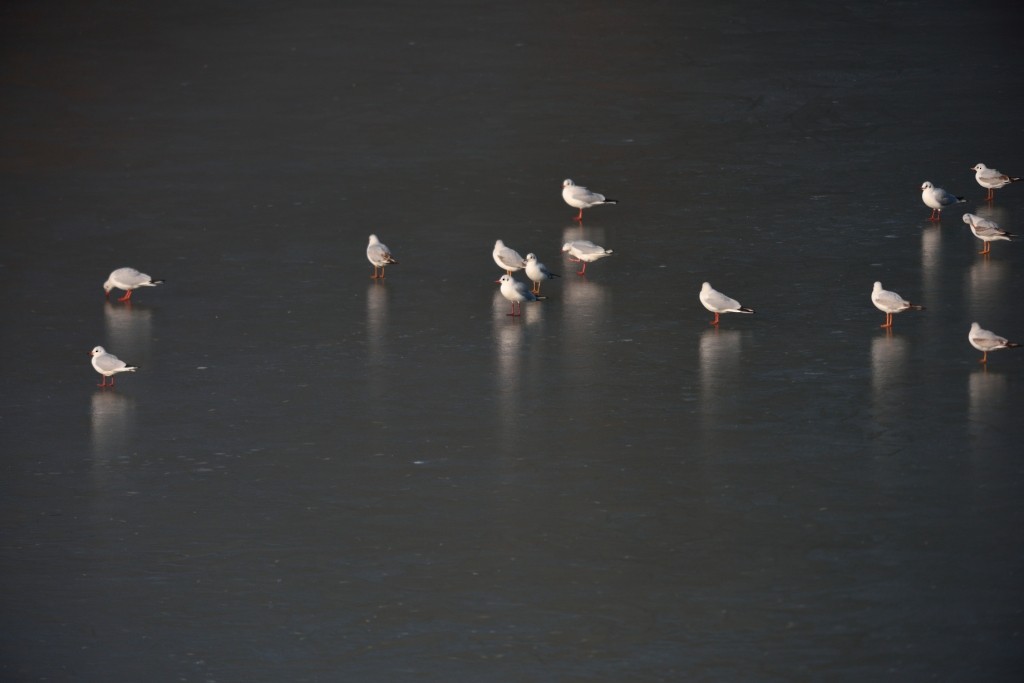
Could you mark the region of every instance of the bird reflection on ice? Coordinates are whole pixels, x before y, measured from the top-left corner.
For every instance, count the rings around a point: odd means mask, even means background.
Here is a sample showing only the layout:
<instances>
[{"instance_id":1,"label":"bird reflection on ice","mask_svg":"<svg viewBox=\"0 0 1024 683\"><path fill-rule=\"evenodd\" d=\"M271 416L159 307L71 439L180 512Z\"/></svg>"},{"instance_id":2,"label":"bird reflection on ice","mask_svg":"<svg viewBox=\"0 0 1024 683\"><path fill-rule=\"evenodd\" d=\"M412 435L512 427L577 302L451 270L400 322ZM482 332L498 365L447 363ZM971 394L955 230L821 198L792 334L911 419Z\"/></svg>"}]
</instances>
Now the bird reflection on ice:
<instances>
[{"instance_id":1,"label":"bird reflection on ice","mask_svg":"<svg viewBox=\"0 0 1024 683\"><path fill-rule=\"evenodd\" d=\"M975 316L980 317L989 311L1002 306L1001 295L1005 288L1009 267L1006 262L981 257L972 264L965 275L968 303Z\"/></svg>"},{"instance_id":2,"label":"bird reflection on ice","mask_svg":"<svg viewBox=\"0 0 1024 683\"><path fill-rule=\"evenodd\" d=\"M972 434L979 436L985 435L990 430L1000 431L997 425L992 424L995 417L1003 415L1005 398L1007 389L1005 376L1001 373L989 371L986 367L982 367L971 373L968 382L969 415Z\"/></svg>"},{"instance_id":3,"label":"bird reflection on ice","mask_svg":"<svg viewBox=\"0 0 1024 683\"><path fill-rule=\"evenodd\" d=\"M872 339L871 356L873 402L876 419L884 418L899 414L899 410L901 389L904 385L906 354L907 356L907 343L905 339L888 331Z\"/></svg>"},{"instance_id":4,"label":"bird reflection on ice","mask_svg":"<svg viewBox=\"0 0 1024 683\"><path fill-rule=\"evenodd\" d=\"M737 379L740 375L739 368L741 350L742 334L739 330L721 330L716 327L703 331L699 344L699 377L701 392L700 406L706 419L718 419L729 414L732 410L728 398L735 390Z\"/></svg>"},{"instance_id":5,"label":"bird reflection on ice","mask_svg":"<svg viewBox=\"0 0 1024 683\"><path fill-rule=\"evenodd\" d=\"M382 281L376 280L367 287L366 306L367 379L370 396L372 399L380 399L388 393L388 389L386 377L388 326L388 289ZM373 405L378 403L374 400Z\"/></svg>"},{"instance_id":6,"label":"bird reflection on ice","mask_svg":"<svg viewBox=\"0 0 1024 683\"><path fill-rule=\"evenodd\" d=\"M133 437L135 417L134 410L134 399L113 391L96 390L93 394L91 401L91 434L93 457L98 462L108 462L126 455Z\"/></svg>"},{"instance_id":7,"label":"bird reflection on ice","mask_svg":"<svg viewBox=\"0 0 1024 683\"><path fill-rule=\"evenodd\" d=\"M941 250L941 240L942 234L940 225L924 228L921 238L921 252L924 301L931 301L937 300L941 286L940 273L942 257Z\"/></svg>"},{"instance_id":8,"label":"bird reflection on ice","mask_svg":"<svg viewBox=\"0 0 1024 683\"><path fill-rule=\"evenodd\" d=\"M152 312L149 308L128 302L122 304L107 301L104 307L104 318L107 341L103 345L112 353L122 358L129 358L136 364L143 364L148 357L152 337Z\"/></svg>"}]
</instances>

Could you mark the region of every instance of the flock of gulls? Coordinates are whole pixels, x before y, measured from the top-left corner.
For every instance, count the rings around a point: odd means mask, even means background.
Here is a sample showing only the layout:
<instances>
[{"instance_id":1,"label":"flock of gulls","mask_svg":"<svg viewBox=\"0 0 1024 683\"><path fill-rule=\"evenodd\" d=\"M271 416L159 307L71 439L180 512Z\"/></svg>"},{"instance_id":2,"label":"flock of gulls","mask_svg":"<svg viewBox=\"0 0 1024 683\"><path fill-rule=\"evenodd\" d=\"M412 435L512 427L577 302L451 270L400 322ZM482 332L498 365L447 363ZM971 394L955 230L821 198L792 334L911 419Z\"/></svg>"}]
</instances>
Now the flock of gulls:
<instances>
[{"instance_id":1,"label":"flock of gulls","mask_svg":"<svg viewBox=\"0 0 1024 683\"><path fill-rule=\"evenodd\" d=\"M492 252L493 261L505 272L498 280L501 293L511 304L509 316L520 317L522 303L547 299L540 294L541 283L560 276L552 272L531 253L524 257L498 238ZM164 282L130 267L122 267L113 271L102 286L108 299L113 288L125 292L117 301L129 302L134 291L142 287L154 287ZM894 315L909 310L923 310L924 306L910 302L895 292L884 289L881 282L875 281L870 300L886 316L881 328L892 329ZM715 315L710 325L719 326L721 313L753 314L754 310L703 282L699 295L702 305ZM567 179L562 184L562 198L568 205L579 210L573 221L582 222L584 209L618 202ZM571 261L583 264L576 274L584 276L588 265L615 253L588 240L579 239L565 242L561 250ZM114 387L116 374L139 370L97 345L91 352L93 368L103 377L99 387ZM981 255L991 254L991 242L1014 239L1015 235L1000 228L997 223L966 212L962 218L975 236L985 244ZM944 209L967 201L927 181L921 185L922 201L932 212L928 221L939 222ZM971 346L984 353L979 363L987 363L987 354L992 351L1021 346L973 322L968 337ZM366 257L373 267L372 279L384 279L386 266L398 263L391 251L375 234L370 234ZM986 201L993 202L995 190L1020 180L979 163L972 167L978 184L987 190ZM515 279L514 272L524 271L533 287Z\"/></svg>"}]
</instances>

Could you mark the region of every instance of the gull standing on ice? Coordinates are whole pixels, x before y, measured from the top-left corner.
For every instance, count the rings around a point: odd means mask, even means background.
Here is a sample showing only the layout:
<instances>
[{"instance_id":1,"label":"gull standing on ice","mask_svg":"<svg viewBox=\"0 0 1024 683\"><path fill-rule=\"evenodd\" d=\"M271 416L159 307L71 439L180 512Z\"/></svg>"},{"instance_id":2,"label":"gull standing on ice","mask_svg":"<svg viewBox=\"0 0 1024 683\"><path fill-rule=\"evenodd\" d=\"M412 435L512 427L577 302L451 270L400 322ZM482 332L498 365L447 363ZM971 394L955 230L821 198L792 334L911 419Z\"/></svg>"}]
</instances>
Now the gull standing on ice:
<instances>
[{"instance_id":1,"label":"gull standing on ice","mask_svg":"<svg viewBox=\"0 0 1024 683\"><path fill-rule=\"evenodd\" d=\"M574 240L563 244L562 252L567 252L571 261L583 263L582 269L576 272L579 275L584 275L587 263L593 262L610 255L613 254L613 250L604 248L588 240Z\"/></svg>"},{"instance_id":2,"label":"gull standing on ice","mask_svg":"<svg viewBox=\"0 0 1024 683\"><path fill-rule=\"evenodd\" d=\"M371 234L366 252L367 257L374 269L371 279L383 279L385 275L384 269L386 265L399 263L393 257L389 248L381 242L375 234Z\"/></svg>"},{"instance_id":3,"label":"gull standing on ice","mask_svg":"<svg viewBox=\"0 0 1024 683\"><path fill-rule=\"evenodd\" d=\"M941 211L945 208L960 203L964 203L967 201L962 197L953 195L941 188L936 188L930 181L926 181L921 185L922 195L922 200L925 205L932 209L932 212L929 221L936 222L941 220Z\"/></svg>"},{"instance_id":4,"label":"gull standing on ice","mask_svg":"<svg viewBox=\"0 0 1024 683\"><path fill-rule=\"evenodd\" d=\"M525 284L514 279L511 274L504 274L500 278L494 282L501 284L501 292L504 297L512 303L512 311L506 315L516 317L521 316L521 303L525 301L528 302L537 301L546 299L546 297L534 294Z\"/></svg>"},{"instance_id":5,"label":"gull standing on ice","mask_svg":"<svg viewBox=\"0 0 1024 683\"><path fill-rule=\"evenodd\" d=\"M985 243L982 251L977 253L985 255L989 254L991 250L991 242L999 240L1011 241L1016 236L1009 232L1001 229L998 224L993 221L982 218L971 213L964 213L963 220L970 228L972 232L977 238Z\"/></svg>"},{"instance_id":6,"label":"gull standing on ice","mask_svg":"<svg viewBox=\"0 0 1024 683\"><path fill-rule=\"evenodd\" d=\"M1007 348L1016 348L1021 345L1008 340L988 330L982 329L978 322L973 322L968 337L970 343L975 349L983 351L983 356L978 363L987 363L987 352Z\"/></svg>"},{"instance_id":7,"label":"gull standing on ice","mask_svg":"<svg viewBox=\"0 0 1024 683\"><path fill-rule=\"evenodd\" d=\"M618 200L606 198L603 194L590 191L585 187L576 185L571 179L564 179L563 184L562 196L565 202L572 207L579 209L579 214L573 219L581 223L583 214L583 209L603 204L617 204Z\"/></svg>"},{"instance_id":8,"label":"gull standing on ice","mask_svg":"<svg viewBox=\"0 0 1024 683\"><path fill-rule=\"evenodd\" d=\"M532 293L539 294L542 281L555 278L560 276L549 271L543 263L539 262L535 254L529 253L526 257L526 265L525 270L526 274L533 282Z\"/></svg>"},{"instance_id":9,"label":"gull standing on ice","mask_svg":"<svg viewBox=\"0 0 1024 683\"><path fill-rule=\"evenodd\" d=\"M510 275L515 271L521 270L526 267L526 261L520 254L513 249L506 246L500 239L495 242L492 256L496 264Z\"/></svg>"},{"instance_id":10,"label":"gull standing on ice","mask_svg":"<svg viewBox=\"0 0 1024 683\"><path fill-rule=\"evenodd\" d=\"M718 326L721 313L742 313L753 314L754 310L748 307L744 307L736 300L714 289L708 282L704 282L700 291L699 298L704 307L708 310L714 313L714 319L709 324Z\"/></svg>"},{"instance_id":11,"label":"gull standing on ice","mask_svg":"<svg viewBox=\"0 0 1024 683\"><path fill-rule=\"evenodd\" d=\"M874 284L871 296L871 300L874 306L886 314L886 322L879 327L885 328L892 328L893 324L892 315L908 310L924 310L924 306L912 303L903 299L900 295L895 292L882 289L882 283L877 281Z\"/></svg>"},{"instance_id":12,"label":"gull standing on ice","mask_svg":"<svg viewBox=\"0 0 1024 683\"><path fill-rule=\"evenodd\" d=\"M986 201L994 201L994 191L1011 183L1021 180L1021 178L1006 175L995 169L991 169L987 167L983 163L979 163L970 169L975 171L978 184L987 189Z\"/></svg>"},{"instance_id":13,"label":"gull standing on ice","mask_svg":"<svg viewBox=\"0 0 1024 683\"><path fill-rule=\"evenodd\" d=\"M137 366L130 366L112 354L106 352L102 346L95 346L91 352L91 361L92 365L97 372L103 376L102 384L96 386L105 387L114 387L114 375L123 372L134 372L138 369ZM110 377L110 383L107 385L106 378Z\"/></svg>"},{"instance_id":14,"label":"gull standing on ice","mask_svg":"<svg viewBox=\"0 0 1024 683\"><path fill-rule=\"evenodd\" d=\"M126 302L130 299L134 290L140 287L154 287L164 282L164 280L154 279L148 275L130 267L123 267L112 271L103 286L105 296L109 298L111 288L116 288L126 292L118 301Z\"/></svg>"}]
</instances>

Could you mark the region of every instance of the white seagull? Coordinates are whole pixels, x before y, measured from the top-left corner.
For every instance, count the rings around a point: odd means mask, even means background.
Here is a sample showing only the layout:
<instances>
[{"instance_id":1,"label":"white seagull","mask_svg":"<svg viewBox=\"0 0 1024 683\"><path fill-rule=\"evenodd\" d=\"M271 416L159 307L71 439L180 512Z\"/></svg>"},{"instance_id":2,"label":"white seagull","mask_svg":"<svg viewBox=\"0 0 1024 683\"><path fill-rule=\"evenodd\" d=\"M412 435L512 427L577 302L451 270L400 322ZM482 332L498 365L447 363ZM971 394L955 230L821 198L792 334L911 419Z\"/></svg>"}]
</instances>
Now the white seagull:
<instances>
[{"instance_id":1,"label":"white seagull","mask_svg":"<svg viewBox=\"0 0 1024 683\"><path fill-rule=\"evenodd\" d=\"M367 257L374 269L372 279L385 278L384 267L390 264L396 264L399 262L394 259L390 250L387 246L380 242L378 238L375 234L371 234L366 252Z\"/></svg>"},{"instance_id":2,"label":"white seagull","mask_svg":"<svg viewBox=\"0 0 1024 683\"><path fill-rule=\"evenodd\" d=\"M517 317L521 315L521 303L525 301L528 302L537 301L546 299L546 297L534 294L525 284L514 279L511 274L504 274L500 278L494 282L501 284L501 292L504 297L512 303L512 311L506 315Z\"/></svg>"},{"instance_id":3,"label":"white seagull","mask_svg":"<svg viewBox=\"0 0 1024 683\"><path fill-rule=\"evenodd\" d=\"M970 343L975 349L983 351L983 356L978 363L987 363L987 352L1007 348L1016 348L1021 345L1008 340L988 330L982 329L978 322L973 322L968 337Z\"/></svg>"},{"instance_id":4,"label":"white seagull","mask_svg":"<svg viewBox=\"0 0 1024 683\"><path fill-rule=\"evenodd\" d=\"M510 275L515 271L521 270L526 267L526 261L520 254L513 249L506 246L500 239L495 242L492 256L496 264Z\"/></svg>"},{"instance_id":5,"label":"white seagull","mask_svg":"<svg viewBox=\"0 0 1024 683\"><path fill-rule=\"evenodd\" d=\"M975 178L979 185L987 189L986 201L990 201L994 200L994 191L1011 183L1021 180L1021 178L1006 175L995 169L991 169L987 167L983 163L979 163L970 169L975 171Z\"/></svg>"},{"instance_id":6,"label":"white seagull","mask_svg":"<svg viewBox=\"0 0 1024 683\"><path fill-rule=\"evenodd\" d=\"M535 254L529 253L526 257L526 262L525 273L534 284L532 290L533 294L539 294L541 282L561 276L550 271L543 263L539 262Z\"/></svg>"},{"instance_id":7,"label":"white seagull","mask_svg":"<svg viewBox=\"0 0 1024 683\"><path fill-rule=\"evenodd\" d=\"M613 250L604 248L588 240L574 240L565 243L562 248L563 253L567 252L571 261L583 263L582 269L576 272L579 275L584 275L587 263L593 262L610 255L613 254Z\"/></svg>"},{"instance_id":8,"label":"white seagull","mask_svg":"<svg viewBox=\"0 0 1024 683\"><path fill-rule=\"evenodd\" d=\"M164 280L156 279L131 267L123 267L112 271L103 286L105 296L109 298L111 288L116 288L126 292L118 301L128 301L131 297L134 290L140 287L154 287L164 282Z\"/></svg>"},{"instance_id":9,"label":"white seagull","mask_svg":"<svg viewBox=\"0 0 1024 683\"><path fill-rule=\"evenodd\" d=\"M893 324L892 315L908 310L924 310L924 306L912 303L903 299L900 295L895 292L883 289L881 282L875 281L871 296L871 300L874 306L886 314L886 322L879 327L885 328L892 328Z\"/></svg>"},{"instance_id":10,"label":"white seagull","mask_svg":"<svg viewBox=\"0 0 1024 683\"><path fill-rule=\"evenodd\" d=\"M754 310L748 307L741 306L740 302L714 289L708 282L704 282L700 291L699 298L704 307L708 310L714 313L714 319L709 324L718 326L721 313L740 313L753 314Z\"/></svg>"},{"instance_id":11,"label":"white seagull","mask_svg":"<svg viewBox=\"0 0 1024 683\"><path fill-rule=\"evenodd\" d=\"M617 204L618 200L606 198L603 194L590 191L585 187L576 185L571 179L564 179L563 184L562 196L565 202L572 207L579 209L579 214L573 219L577 221L582 221L583 209L603 204Z\"/></svg>"},{"instance_id":12,"label":"white seagull","mask_svg":"<svg viewBox=\"0 0 1024 683\"><path fill-rule=\"evenodd\" d=\"M102 346L95 346L91 352L91 361L92 365L97 372L103 376L102 384L96 386L105 387L114 387L114 375L123 372L134 372L138 369L137 366L130 366L116 356L105 351ZM110 377L110 383L107 385L106 378Z\"/></svg>"},{"instance_id":13,"label":"white seagull","mask_svg":"<svg viewBox=\"0 0 1024 683\"><path fill-rule=\"evenodd\" d=\"M964 198L953 195L941 188L937 188L930 181L926 181L921 185L922 195L922 200L925 205L932 209L931 217L928 220L933 222L941 220L941 211L946 207L965 202Z\"/></svg>"},{"instance_id":14,"label":"white seagull","mask_svg":"<svg viewBox=\"0 0 1024 683\"><path fill-rule=\"evenodd\" d=\"M986 255L990 253L991 249L991 242L999 240L1011 241L1016 235L1001 229L998 224L993 221L982 218L971 213L964 213L963 220L970 228L972 232L977 238L985 243L982 251L977 253Z\"/></svg>"}]
</instances>

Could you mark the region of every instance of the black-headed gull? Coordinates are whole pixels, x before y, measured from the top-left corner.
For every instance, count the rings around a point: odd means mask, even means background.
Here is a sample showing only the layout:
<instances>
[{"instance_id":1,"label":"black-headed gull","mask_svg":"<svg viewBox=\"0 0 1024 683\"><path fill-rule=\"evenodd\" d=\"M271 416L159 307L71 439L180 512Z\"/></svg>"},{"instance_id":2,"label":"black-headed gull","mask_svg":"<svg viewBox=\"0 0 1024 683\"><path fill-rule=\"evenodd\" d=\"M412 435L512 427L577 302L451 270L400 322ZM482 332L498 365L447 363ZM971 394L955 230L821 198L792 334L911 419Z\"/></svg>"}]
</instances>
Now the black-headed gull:
<instances>
[{"instance_id":1,"label":"black-headed gull","mask_svg":"<svg viewBox=\"0 0 1024 683\"><path fill-rule=\"evenodd\" d=\"M95 346L91 352L91 362L93 367L104 378L101 384L96 386L105 387L107 386L114 387L114 375L124 372L134 372L138 369L137 366L131 366L121 360L116 356L105 351L102 346ZM108 385L105 379L110 378L110 382Z\"/></svg>"},{"instance_id":2,"label":"black-headed gull","mask_svg":"<svg viewBox=\"0 0 1024 683\"><path fill-rule=\"evenodd\" d=\"M973 234L980 240L984 241L984 248L979 254L988 255L991 250L991 242L999 240L1010 241L1017 236L1009 232L1001 229L998 224L993 221L979 217L971 213L964 213L963 220L970 228Z\"/></svg>"},{"instance_id":3,"label":"black-headed gull","mask_svg":"<svg viewBox=\"0 0 1024 683\"><path fill-rule=\"evenodd\" d=\"M930 181L926 181L921 186L923 203L930 208L932 212L928 220L933 222L941 220L941 212L944 208L967 201L962 197L953 195L941 188L937 188Z\"/></svg>"},{"instance_id":4,"label":"black-headed gull","mask_svg":"<svg viewBox=\"0 0 1024 683\"><path fill-rule=\"evenodd\" d=\"M385 274L384 269L386 265L399 263L394 258L389 248L381 242L375 234L370 234L366 253L367 257L374 269L372 279L384 278Z\"/></svg>"},{"instance_id":5,"label":"black-headed gull","mask_svg":"<svg viewBox=\"0 0 1024 683\"><path fill-rule=\"evenodd\" d=\"M886 314L886 322L879 327L885 328L892 328L893 323L892 318L893 314L899 313L908 310L924 310L924 306L912 303L903 299L900 295L895 292L883 289L881 282L875 281L871 296L871 300L874 306Z\"/></svg>"},{"instance_id":6,"label":"black-headed gull","mask_svg":"<svg viewBox=\"0 0 1024 683\"><path fill-rule=\"evenodd\" d=\"M994 200L994 191L1011 183L1022 179L1019 177L1015 177L1004 174L995 169L990 169L982 163L979 163L970 169L975 171L975 178L979 185L987 189L986 201L990 201Z\"/></svg>"},{"instance_id":7,"label":"black-headed gull","mask_svg":"<svg viewBox=\"0 0 1024 683\"><path fill-rule=\"evenodd\" d=\"M577 221L582 221L583 209L603 204L617 204L618 200L610 199L599 193L593 192L582 186L576 185L572 179L564 179L563 184L562 196L565 202L572 207L579 209L579 214L573 219Z\"/></svg>"},{"instance_id":8,"label":"black-headed gull","mask_svg":"<svg viewBox=\"0 0 1024 683\"><path fill-rule=\"evenodd\" d=\"M546 299L546 297L534 294L524 283L518 281L510 274L504 274L500 278L494 282L501 284L501 292L504 297L512 303L512 311L506 315L517 317L521 315L521 303L537 301Z\"/></svg>"},{"instance_id":9,"label":"black-headed gull","mask_svg":"<svg viewBox=\"0 0 1024 683\"><path fill-rule=\"evenodd\" d=\"M604 248L588 240L574 240L565 243L562 248L563 253L568 253L571 261L584 263L581 270L577 271L577 275L584 275L587 264L613 254L613 250Z\"/></svg>"},{"instance_id":10,"label":"black-headed gull","mask_svg":"<svg viewBox=\"0 0 1024 683\"><path fill-rule=\"evenodd\" d=\"M709 324L718 326L721 313L740 313L753 314L754 310L748 307L741 306L740 302L714 289L708 282L704 282L698 298L706 309L714 313L714 318Z\"/></svg>"},{"instance_id":11,"label":"black-headed gull","mask_svg":"<svg viewBox=\"0 0 1024 683\"><path fill-rule=\"evenodd\" d=\"M520 254L513 249L507 246L499 238L495 243L492 256L496 264L510 275L515 271L521 270L526 267L526 261Z\"/></svg>"},{"instance_id":12,"label":"black-headed gull","mask_svg":"<svg viewBox=\"0 0 1024 683\"><path fill-rule=\"evenodd\" d=\"M539 262L535 254L529 253L526 257L526 262L525 273L534 284L532 290L534 294L539 294L541 282L545 280L552 279L556 277L561 277L557 274L551 272L543 263Z\"/></svg>"},{"instance_id":13,"label":"black-headed gull","mask_svg":"<svg viewBox=\"0 0 1024 683\"><path fill-rule=\"evenodd\" d=\"M154 287L164 282L164 280L156 279L131 267L123 267L112 271L103 286L105 296L109 298L110 290L116 288L126 292L118 301L128 301L131 297L134 290L140 287Z\"/></svg>"},{"instance_id":14,"label":"black-headed gull","mask_svg":"<svg viewBox=\"0 0 1024 683\"><path fill-rule=\"evenodd\" d=\"M1021 345L1008 340L988 330L982 329L978 322L973 322L968 337L970 343L975 349L983 351L983 356L978 363L987 363L987 352L1007 348L1016 348Z\"/></svg>"}]
</instances>

